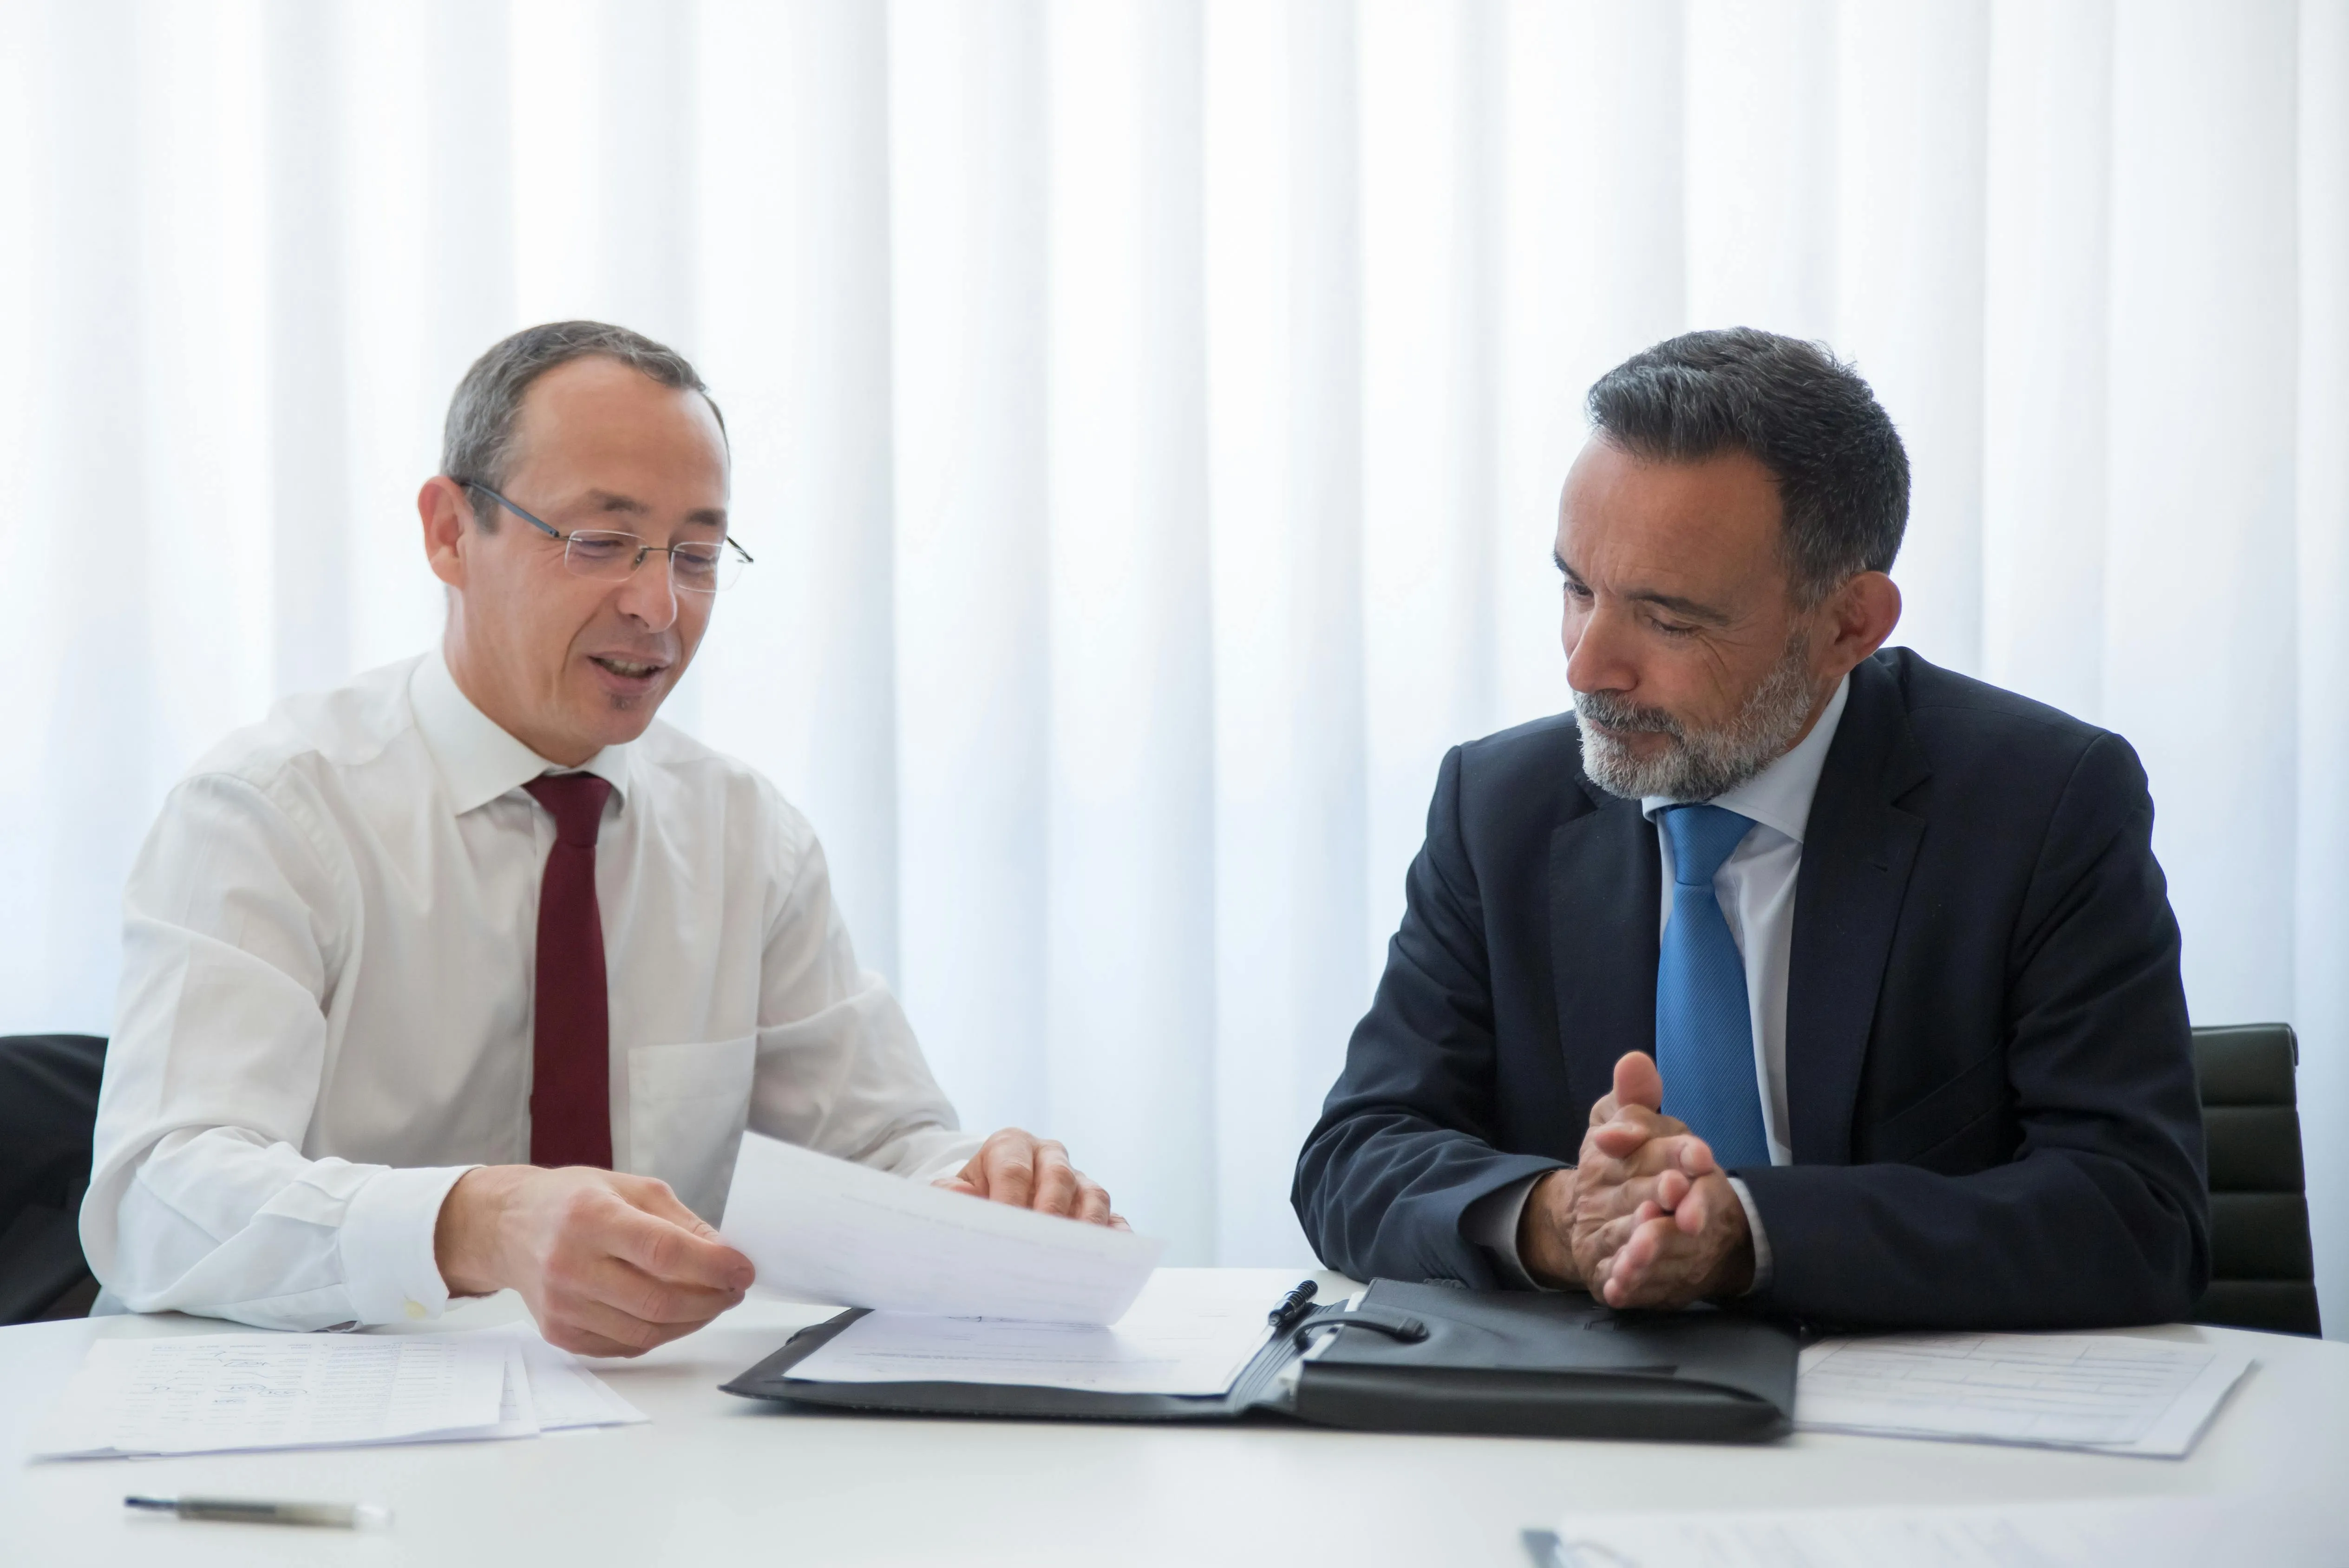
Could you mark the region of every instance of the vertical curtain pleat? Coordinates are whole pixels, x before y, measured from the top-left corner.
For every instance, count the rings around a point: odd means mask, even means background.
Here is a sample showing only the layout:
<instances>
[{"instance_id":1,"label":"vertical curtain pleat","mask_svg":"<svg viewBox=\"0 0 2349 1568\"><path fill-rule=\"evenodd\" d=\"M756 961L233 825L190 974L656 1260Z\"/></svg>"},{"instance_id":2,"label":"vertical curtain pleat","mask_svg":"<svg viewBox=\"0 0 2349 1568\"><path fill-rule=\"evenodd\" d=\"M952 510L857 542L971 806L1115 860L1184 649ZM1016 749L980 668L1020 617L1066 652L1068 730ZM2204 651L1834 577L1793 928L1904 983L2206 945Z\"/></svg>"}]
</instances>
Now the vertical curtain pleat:
<instances>
[{"instance_id":1,"label":"vertical curtain pleat","mask_svg":"<svg viewBox=\"0 0 2349 1568\"><path fill-rule=\"evenodd\" d=\"M1917 473L1900 641L2123 732L2147 761L2199 1021L2296 1020L2320 1269L2329 1296L2349 1292L2349 0L429 0L405 7L265 0L0 0L0 469L14 483L0 541L26 588L0 635L13 677L0 704L0 1027L106 1026L122 874L171 779L272 698L426 646L444 615L413 513L453 380L501 333L565 315L623 320L691 354L729 414L737 531L758 557L666 717L761 768L816 823L864 962L891 976L968 1123L1050 1130L1183 1262L1302 1262L1288 1171L1381 966L1444 749L1567 705L1548 543L1589 380L1634 349L1688 326L1748 323L1827 340L1874 381L1907 437Z\"/></svg>"},{"instance_id":2,"label":"vertical curtain pleat","mask_svg":"<svg viewBox=\"0 0 2349 1568\"><path fill-rule=\"evenodd\" d=\"M898 734L902 995L931 1061L969 1127L1049 1126L1045 883L1049 716L1044 371L1046 214L1043 7L1030 0L974 7L955 0L895 5L889 35L895 492L897 504Z\"/></svg>"},{"instance_id":3,"label":"vertical curtain pleat","mask_svg":"<svg viewBox=\"0 0 2349 1568\"><path fill-rule=\"evenodd\" d=\"M1210 1256L1216 1201L1209 1120L1214 1101L1213 778L1204 399L1200 9L1194 0L1057 0L1048 13L1046 97L1050 119L1046 397L1050 684L1047 955L1048 1109L1054 1130L1086 1128L1084 1160L1117 1193L1149 1193L1151 1222L1182 1258Z\"/></svg>"},{"instance_id":4,"label":"vertical curtain pleat","mask_svg":"<svg viewBox=\"0 0 2349 1568\"><path fill-rule=\"evenodd\" d=\"M2349 1324L2349 0L2302 0L2298 36L2299 406L2296 456L2298 748L2292 1013L2302 1039L2300 1092L2320 1290L2334 1337Z\"/></svg>"},{"instance_id":5,"label":"vertical curtain pleat","mask_svg":"<svg viewBox=\"0 0 2349 1568\"><path fill-rule=\"evenodd\" d=\"M2110 0L2001 0L1991 8L1982 372L1982 676L2093 721L2103 704L2108 331L2105 305L2109 266L2113 6Z\"/></svg>"},{"instance_id":6,"label":"vertical curtain pleat","mask_svg":"<svg viewBox=\"0 0 2349 1568\"><path fill-rule=\"evenodd\" d=\"M2209 1022L2273 1017L2290 1013L2297 741L2294 574L2295 315L2296 8L2289 0L2250 0L2219 10L2171 0L2116 7L2110 415L2103 722L2130 739L2148 769L2158 816L2154 838L2184 928L2186 984L2199 1016Z\"/></svg>"}]
</instances>

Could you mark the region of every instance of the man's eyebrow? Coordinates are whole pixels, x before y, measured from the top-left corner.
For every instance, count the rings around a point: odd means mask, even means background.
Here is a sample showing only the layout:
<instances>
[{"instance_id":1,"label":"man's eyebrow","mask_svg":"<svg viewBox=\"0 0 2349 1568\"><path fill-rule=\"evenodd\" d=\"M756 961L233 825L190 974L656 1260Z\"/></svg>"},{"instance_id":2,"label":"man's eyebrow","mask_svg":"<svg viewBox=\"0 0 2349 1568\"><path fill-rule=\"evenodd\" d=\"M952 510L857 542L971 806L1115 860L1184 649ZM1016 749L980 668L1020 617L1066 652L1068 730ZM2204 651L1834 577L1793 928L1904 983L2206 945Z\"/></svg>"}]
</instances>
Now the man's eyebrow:
<instances>
[{"instance_id":1,"label":"man's eyebrow","mask_svg":"<svg viewBox=\"0 0 2349 1568\"><path fill-rule=\"evenodd\" d=\"M590 490L584 498L585 504L602 512L642 516L648 515L652 509L642 501L627 495L598 490ZM683 521L687 526L715 528L722 531L728 527L727 513L723 508L700 508L688 513Z\"/></svg>"},{"instance_id":2,"label":"man's eyebrow","mask_svg":"<svg viewBox=\"0 0 2349 1568\"><path fill-rule=\"evenodd\" d=\"M1682 596L1645 590L1634 590L1624 596L1635 602L1651 604L1680 616L1711 625L1727 625L1733 617L1727 612ZM1552 557L1554 565L1569 583L1578 588L1586 585L1578 575L1554 549Z\"/></svg>"},{"instance_id":3,"label":"man's eyebrow","mask_svg":"<svg viewBox=\"0 0 2349 1568\"><path fill-rule=\"evenodd\" d=\"M1683 597L1650 591L1633 591L1625 596L1636 602L1651 604L1685 618L1713 625L1727 625L1733 618L1727 612Z\"/></svg>"}]
</instances>

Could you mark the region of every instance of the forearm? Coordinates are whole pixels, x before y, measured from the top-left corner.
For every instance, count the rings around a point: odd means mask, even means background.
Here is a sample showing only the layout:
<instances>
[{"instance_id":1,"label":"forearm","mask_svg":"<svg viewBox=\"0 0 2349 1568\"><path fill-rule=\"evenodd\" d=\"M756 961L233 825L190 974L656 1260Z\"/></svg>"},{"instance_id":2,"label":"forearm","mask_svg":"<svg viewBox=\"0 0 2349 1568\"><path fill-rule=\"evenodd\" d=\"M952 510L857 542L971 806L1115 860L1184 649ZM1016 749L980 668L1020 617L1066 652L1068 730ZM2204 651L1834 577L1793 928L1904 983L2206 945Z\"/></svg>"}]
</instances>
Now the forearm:
<instances>
[{"instance_id":1,"label":"forearm","mask_svg":"<svg viewBox=\"0 0 2349 1568\"><path fill-rule=\"evenodd\" d=\"M1775 1310L1828 1324L1859 1326L1981 1329L2089 1327L2178 1320L2203 1283L2191 1224L2178 1200L2112 1156L2052 1150L1973 1175L1949 1176L1906 1165L1795 1166L1743 1172L1770 1234L1774 1277L1756 1299Z\"/></svg>"},{"instance_id":2,"label":"forearm","mask_svg":"<svg viewBox=\"0 0 2349 1568\"><path fill-rule=\"evenodd\" d=\"M1364 1114L1324 1124L1308 1143L1300 1159L1292 1197L1306 1234L1326 1264L1357 1278L1453 1279L1483 1289L1502 1283L1485 1250L1464 1231L1464 1220L1470 1206L1495 1191L1557 1168L1557 1161L1543 1156L1505 1153L1470 1134L1393 1113Z\"/></svg>"},{"instance_id":3,"label":"forearm","mask_svg":"<svg viewBox=\"0 0 2349 1568\"><path fill-rule=\"evenodd\" d=\"M438 1315L449 1295L435 1264L432 1230L443 1197L466 1168L404 1169L303 1158L285 1142L269 1143L239 1130L218 1128L168 1136L139 1157L104 1161L84 1202L82 1231L94 1274L131 1311L176 1310L277 1328L313 1329L346 1323L380 1323Z\"/></svg>"}]
</instances>

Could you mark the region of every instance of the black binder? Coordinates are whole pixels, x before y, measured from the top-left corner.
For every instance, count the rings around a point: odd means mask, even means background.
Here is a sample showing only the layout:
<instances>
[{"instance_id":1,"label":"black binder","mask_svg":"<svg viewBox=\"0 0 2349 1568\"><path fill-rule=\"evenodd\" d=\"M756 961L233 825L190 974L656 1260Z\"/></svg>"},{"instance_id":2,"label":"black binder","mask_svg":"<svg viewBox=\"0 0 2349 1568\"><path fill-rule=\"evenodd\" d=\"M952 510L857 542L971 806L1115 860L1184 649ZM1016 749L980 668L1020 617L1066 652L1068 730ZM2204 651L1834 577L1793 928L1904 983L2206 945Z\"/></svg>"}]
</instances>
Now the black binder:
<instances>
[{"instance_id":1,"label":"black binder","mask_svg":"<svg viewBox=\"0 0 2349 1568\"><path fill-rule=\"evenodd\" d=\"M1310 1304L1309 1284L1271 1314L1275 1332L1222 1396L1123 1394L1024 1386L957 1383L834 1383L792 1377L793 1367L864 1315L855 1309L795 1334L779 1351L723 1387L727 1392L800 1408L959 1416L1154 1421L1229 1420L1263 1413L1353 1430L1754 1442L1791 1429L1799 1338L1790 1327L1706 1306L1673 1313L1617 1313L1580 1293L1479 1292L1380 1279L1354 1309ZM1307 1348L1326 1336L1331 1343L1309 1357Z\"/></svg>"}]
</instances>

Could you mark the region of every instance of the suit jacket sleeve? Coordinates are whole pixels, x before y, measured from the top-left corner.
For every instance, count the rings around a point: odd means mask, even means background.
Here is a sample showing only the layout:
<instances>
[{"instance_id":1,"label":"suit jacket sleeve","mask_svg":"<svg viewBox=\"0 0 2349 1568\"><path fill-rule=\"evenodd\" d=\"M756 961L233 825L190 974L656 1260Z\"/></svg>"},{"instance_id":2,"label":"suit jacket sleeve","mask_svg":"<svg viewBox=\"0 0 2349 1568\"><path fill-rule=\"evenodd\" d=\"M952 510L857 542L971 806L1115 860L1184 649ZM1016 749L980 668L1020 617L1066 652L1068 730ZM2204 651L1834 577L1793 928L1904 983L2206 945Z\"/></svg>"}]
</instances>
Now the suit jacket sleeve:
<instances>
[{"instance_id":1,"label":"suit jacket sleeve","mask_svg":"<svg viewBox=\"0 0 2349 1568\"><path fill-rule=\"evenodd\" d=\"M1291 1197L1307 1234L1326 1264L1358 1278L1436 1279L1491 1289L1499 1284L1485 1252L1462 1233L1463 1212L1482 1196L1560 1162L1537 1155L1506 1153L1493 1146L1494 1006L1482 909L1474 870L1460 830L1461 753L1454 748L1440 769L1424 843L1406 876L1406 908L1371 1009L1350 1040L1347 1063L1300 1157Z\"/></svg>"},{"instance_id":2,"label":"suit jacket sleeve","mask_svg":"<svg viewBox=\"0 0 2349 1568\"><path fill-rule=\"evenodd\" d=\"M2105 734L2085 750L2052 816L2010 946L2004 1052L2005 1098L2021 1132L2010 1161L1967 1174L1936 1172L1930 1161L1741 1170L1771 1239L1775 1274L1760 1299L1775 1308L1825 1322L1903 1326L2050 1327L2178 1320L2209 1276L2208 1219L2199 1099L2178 965L2179 936L2150 841L2153 810L2143 771L2125 741Z\"/></svg>"}]
</instances>

